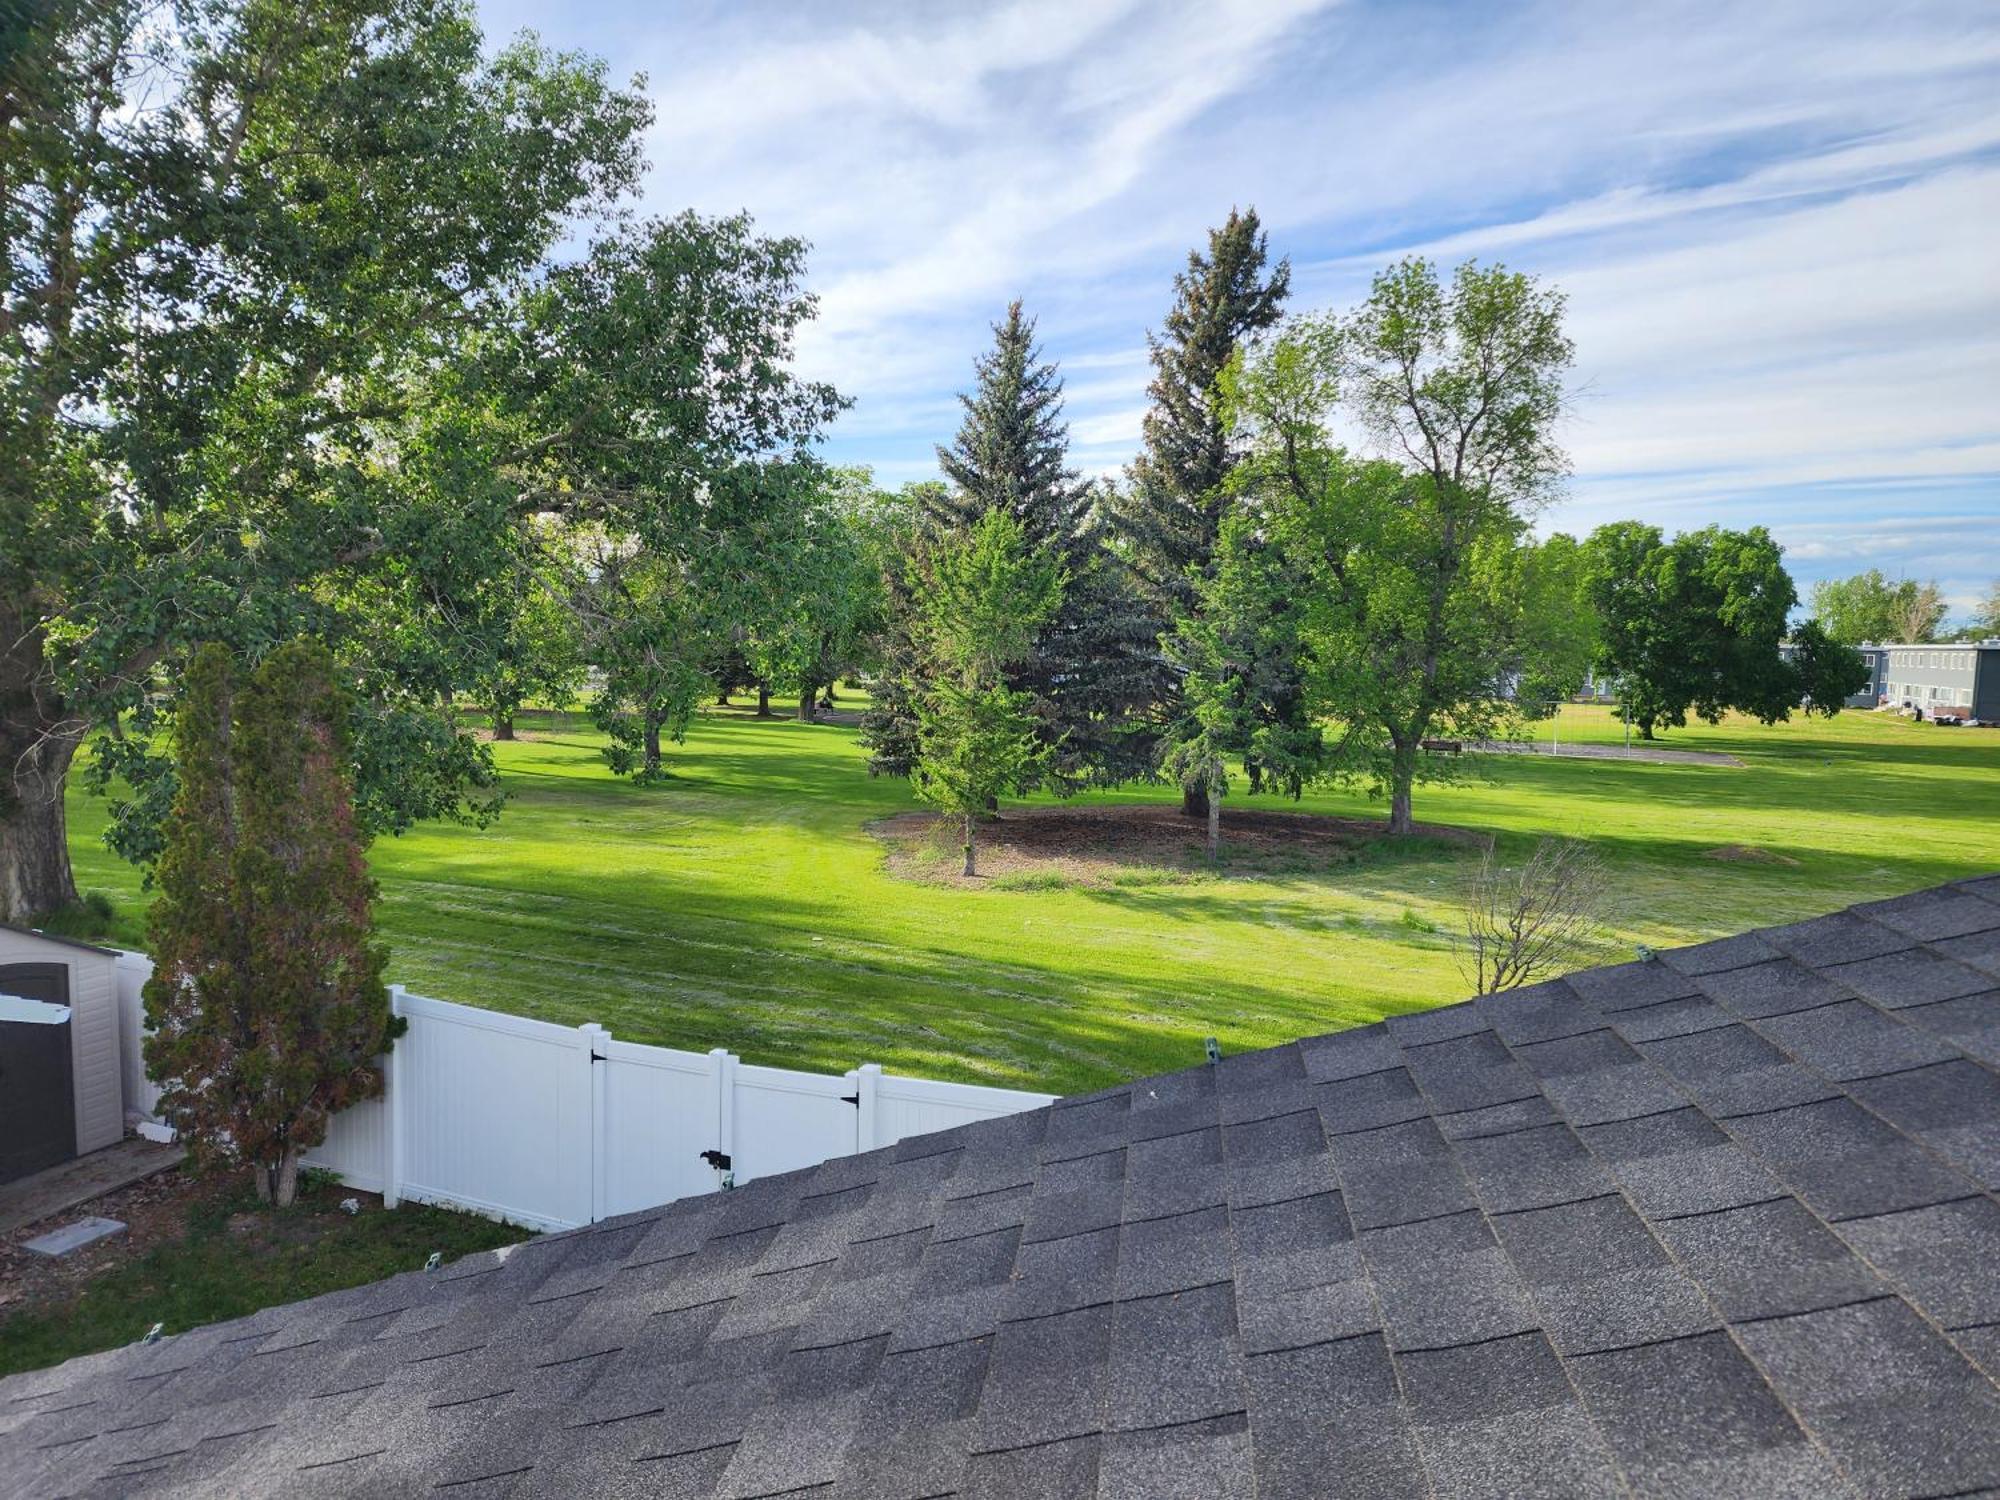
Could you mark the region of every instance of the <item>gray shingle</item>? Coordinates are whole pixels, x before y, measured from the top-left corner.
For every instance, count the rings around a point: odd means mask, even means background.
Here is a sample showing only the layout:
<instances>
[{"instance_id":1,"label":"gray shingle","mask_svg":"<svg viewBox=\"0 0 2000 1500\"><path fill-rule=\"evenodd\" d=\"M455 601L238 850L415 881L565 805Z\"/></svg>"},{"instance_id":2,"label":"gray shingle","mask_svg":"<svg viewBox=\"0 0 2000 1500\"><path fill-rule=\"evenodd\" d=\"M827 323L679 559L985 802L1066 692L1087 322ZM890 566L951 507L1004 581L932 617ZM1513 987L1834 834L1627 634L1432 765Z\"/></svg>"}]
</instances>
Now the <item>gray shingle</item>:
<instances>
[{"instance_id":1,"label":"gray shingle","mask_svg":"<svg viewBox=\"0 0 2000 1500\"><path fill-rule=\"evenodd\" d=\"M1868 918L1921 942L1931 942L2000 929L2000 907L1970 892L1943 888L1860 905L1852 909L1856 916Z\"/></svg>"},{"instance_id":2,"label":"gray shingle","mask_svg":"<svg viewBox=\"0 0 2000 1500\"><path fill-rule=\"evenodd\" d=\"M1248 1405L1232 1287L1226 1282L1187 1291L1121 1301L1116 1308L1110 1368L1107 1379L1107 1428L1124 1431L1170 1426L1244 1413Z\"/></svg>"},{"instance_id":3,"label":"gray shingle","mask_svg":"<svg viewBox=\"0 0 2000 1500\"><path fill-rule=\"evenodd\" d=\"M1008 1449L1101 1431L1104 1426L1104 1399L1112 1323L1112 1307L1103 1305L1034 1320L1004 1324L994 1337L991 1361L978 1415L977 1446L981 1449Z\"/></svg>"},{"instance_id":4,"label":"gray shingle","mask_svg":"<svg viewBox=\"0 0 2000 1500\"><path fill-rule=\"evenodd\" d=\"M1917 896L1168 1074L713 1195L137 1348L0 1381L0 1491L9 1495L432 1494L475 1500L571 1495L904 1500L943 1496L1841 1495L1978 1493L2000 1485L2000 1207L2000 878Z\"/></svg>"},{"instance_id":5,"label":"gray shingle","mask_svg":"<svg viewBox=\"0 0 2000 1500\"><path fill-rule=\"evenodd\" d=\"M2000 1068L2000 988L1957 999L1908 1008L1897 1013L1905 1022L1948 1040L1989 1067Z\"/></svg>"},{"instance_id":6,"label":"gray shingle","mask_svg":"<svg viewBox=\"0 0 2000 1500\"><path fill-rule=\"evenodd\" d=\"M1923 948L1912 948L1892 955L1846 964L1832 971L1839 981L1880 1006L1897 1009L1979 993L1992 987L1991 977L1967 965Z\"/></svg>"},{"instance_id":7,"label":"gray shingle","mask_svg":"<svg viewBox=\"0 0 2000 1500\"><path fill-rule=\"evenodd\" d=\"M1246 1359L1246 1382L1251 1394L1251 1422L1258 1500L1316 1500L1336 1494L1386 1499L1426 1496L1428 1488L1408 1432L1394 1367L1380 1336L1363 1335Z\"/></svg>"},{"instance_id":8,"label":"gray shingle","mask_svg":"<svg viewBox=\"0 0 2000 1500\"><path fill-rule=\"evenodd\" d=\"M1883 1290L1876 1273L1853 1253L1847 1244L1795 1198L1786 1195L1773 1201L1660 1222L1655 1229L1668 1249L1702 1287L1726 1319L1739 1322L1796 1313L1862 1299Z\"/></svg>"},{"instance_id":9,"label":"gray shingle","mask_svg":"<svg viewBox=\"0 0 2000 1500\"><path fill-rule=\"evenodd\" d=\"M1488 1214L1501 1214L1576 1200L1613 1191L1616 1183L1566 1124L1557 1123L1498 1135L1460 1141L1455 1144L1456 1156Z\"/></svg>"},{"instance_id":10,"label":"gray shingle","mask_svg":"<svg viewBox=\"0 0 2000 1500\"><path fill-rule=\"evenodd\" d=\"M1919 1144L1848 1097L1730 1120L1730 1131L1756 1153L1816 1212L1834 1221L1932 1204L1965 1195L1971 1184Z\"/></svg>"},{"instance_id":11,"label":"gray shingle","mask_svg":"<svg viewBox=\"0 0 2000 1500\"><path fill-rule=\"evenodd\" d=\"M1858 1080L1851 1086L1855 1096L1891 1124L1926 1143L1989 1191L2000 1190L2000 1074L1969 1061L1957 1060L1897 1071L1891 1074Z\"/></svg>"},{"instance_id":12,"label":"gray shingle","mask_svg":"<svg viewBox=\"0 0 2000 1500\"><path fill-rule=\"evenodd\" d=\"M1738 1334L1780 1395L1830 1449L1867 1495L1954 1495L2000 1485L2000 1391L1896 1296L1741 1327Z\"/></svg>"},{"instance_id":13,"label":"gray shingle","mask_svg":"<svg viewBox=\"0 0 2000 1500\"><path fill-rule=\"evenodd\" d=\"M1620 1483L1598 1429L1576 1397L1558 1356L1538 1331L1467 1346L1397 1357L1416 1436L1435 1492L1441 1495L1590 1496L1616 1493Z\"/></svg>"},{"instance_id":14,"label":"gray shingle","mask_svg":"<svg viewBox=\"0 0 2000 1500\"><path fill-rule=\"evenodd\" d=\"M1983 1195L1933 1207L1880 1215L1843 1224L1840 1232L1850 1245L1886 1276L1921 1311L1948 1330L2000 1323L2000 1204Z\"/></svg>"},{"instance_id":15,"label":"gray shingle","mask_svg":"<svg viewBox=\"0 0 2000 1500\"><path fill-rule=\"evenodd\" d=\"M1240 1413L1168 1427L1108 1434L1101 1444L1097 1493L1105 1500L1250 1500L1256 1494L1252 1446L1246 1416Z\"/></svg>"},{"instance_id":16,"label":"gray shingle","mask_svg":"<svg viewBox=\"0 0 2000 1500\"><path fill-rule=\"evenodd\" d=\"M1713 1332L1586 1355L1572 1361L1579 1387L1625 1471L1642 1493L1707 1496L1745 1495L1807 1497L1845 1493L1848 1487L1809 1440L1764 1379L1726 1334Z\"/></svg>"}]
</instances>

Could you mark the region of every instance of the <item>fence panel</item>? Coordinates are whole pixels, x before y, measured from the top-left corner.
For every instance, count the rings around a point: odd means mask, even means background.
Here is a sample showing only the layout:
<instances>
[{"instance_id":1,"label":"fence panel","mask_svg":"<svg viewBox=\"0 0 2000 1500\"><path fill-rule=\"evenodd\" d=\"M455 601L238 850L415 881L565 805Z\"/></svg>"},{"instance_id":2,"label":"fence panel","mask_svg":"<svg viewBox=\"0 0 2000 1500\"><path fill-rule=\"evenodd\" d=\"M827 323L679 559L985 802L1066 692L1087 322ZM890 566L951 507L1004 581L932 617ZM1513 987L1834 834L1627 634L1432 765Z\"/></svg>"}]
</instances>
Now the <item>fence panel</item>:
<instances>
[{"instance_id":1,"label":"fence panel","mask_svg":"<svg viewBox=\"0 0 2000 1500\"><path fill-rule=\"evenodd\" d=\"M890 1076L871 1063L838 1077L747 1064L720 1047L706 1054L618 1041L596 1025L568 1027L417 996L394 984L391 1004L410 1026L386 1059L386 1095L343 1110L306 1163L332 1170L351 1186L381 1193L391 1205L401 1197L461 1207L541 1228L570 1227L716 1189L725 1176L702 1157L711 1150L728 1159L734 1183L789 1171L919 1134L1044 1105L1055 1096ZM118 962L126 1117L156 1130L159 1089L144 1076L142 987L152 968L144 954L125 953Z\"/></svg>"},{"instance_id":2,"label":"fence panel","mask_svg":"<svg viewBox=\"0 0 2000 1500\"><path fill-rule=\"evenodd\" d=\"M889 1145L908 1136L924 1134L1053 1103L1057 1096L970 1085L955 1084L883 1074L876 1085L875 1138L865 1146Z\"/></svg>"},{"instance_id":3,"label":"fence panel","mask_svg":"<svg viewBox=\"0 0 2000 1500\"><path fill-rule=\"evenodd\" d=\"M848 1099L857 1092L856 1076L818 1075L740 1063L730 1058L734 1119L728 1150L736 1183L814 1165L859 1150L858 1107Z\"/></svg>"},{"instance_id":4,"label":"fence panel","mask_svg":"<svg viewBox=\"0 0 2000 1500\"><path fill-rule=\"evenodd\" d=\"M121 1023L121 1053L123 1104L127 1124L141 1126L157 1121L157 1107L161 1090L146 1075L142 1044L146 1033L142 990L154 967L148 955L121 949L115 966Z\"/></svg>"},{"instance_id":5,"label":"fence panel","mask_svg":"<svg viewBox=\"0 0 2000 1500\"><path fill-rule=\"evenodd\" d=\"M411 1026L390 1054L396 1067L393 1091L401 1149L399 1195L470 1208L519 1222L550 1227L591 1223L594 1177L592 1060L589 1034L582 1030L408 995L402 1005Z\"/></svg>"},{"instance_id":6,"label":"fence panel","mask_svg":"<svg viewBox=\"0 0 2000 1500\"><path fill-rule=\"evenodd\" d=\"M598 1214L602 1218L717 1189L722 1175L699 1154L719 1147L722 1053L706 1055L607 1039L598 1072L602 1115Z\"/></svg>"},{"instance_id":7,"label":"fence panel","mask_svg":"<svg viewBox=\"0 0 2000 1500\"><path fill-rule=\"evenodd\" d=\"M394 1197L390 1160L391 1124L387 1101L380 1098L357 1103L335 1115L330 1123L326 1141L306 1153L303 1164L336 1172L345 1184Z\"/></svg>"}]
</instances>

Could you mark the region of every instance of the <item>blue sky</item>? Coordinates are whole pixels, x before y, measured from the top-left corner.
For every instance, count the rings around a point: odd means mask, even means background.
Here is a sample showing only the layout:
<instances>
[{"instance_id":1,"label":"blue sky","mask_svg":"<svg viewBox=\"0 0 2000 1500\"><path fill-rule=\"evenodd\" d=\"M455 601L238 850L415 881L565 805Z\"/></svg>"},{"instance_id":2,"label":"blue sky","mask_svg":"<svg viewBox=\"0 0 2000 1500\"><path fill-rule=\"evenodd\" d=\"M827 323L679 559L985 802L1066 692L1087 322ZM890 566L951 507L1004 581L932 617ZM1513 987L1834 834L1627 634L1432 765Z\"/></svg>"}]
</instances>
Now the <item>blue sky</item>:
<instances>
[{"instance_id":1,"label":"blue sky","mask_svg":"<svg viewBox=\"0 0 2000 1500\"><path fill-rule=\"evenodd\" d=\"M2000 574L2000 5L1958 4L1340 4L1309 0L1021 0L990 5L599 0L558 9L525 0L482 0L495 38L524 27L646 75L657 106L645 207L753 212L765 230L806 236L822 315L801 349L802 364L857 399L831 446L837 461L870 463L885 483L930 475L991 320L1021 295L1065 373L1075 461L1089 472L1117 471L1135 451L1148 374L1143 336L1163 315L1174 270L1232 204L1255 205L1294 270L1294 308L1347 305L1398 254L1497 260L1546 276L1567 291L1578 358L1565 438L1576 473L1545 530L1637 516L1667 527L1768 524L1801 582L1869 567L1938 579L1960 609Z\"/></svg>"}]
</instances>

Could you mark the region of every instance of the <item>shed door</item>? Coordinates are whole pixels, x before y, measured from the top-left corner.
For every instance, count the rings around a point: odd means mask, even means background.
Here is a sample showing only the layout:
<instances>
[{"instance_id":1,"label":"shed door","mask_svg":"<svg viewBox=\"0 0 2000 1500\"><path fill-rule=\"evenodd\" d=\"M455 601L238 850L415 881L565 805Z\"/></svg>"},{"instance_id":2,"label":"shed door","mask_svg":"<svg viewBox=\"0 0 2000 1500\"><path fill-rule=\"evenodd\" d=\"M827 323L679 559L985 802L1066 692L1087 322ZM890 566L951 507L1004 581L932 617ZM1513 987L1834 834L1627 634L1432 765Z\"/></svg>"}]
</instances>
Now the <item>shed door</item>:
<instances>
[{"instance_id":1,"label":"shed door","mask_svg":"<svg viewBox=\"0 0 2000 1500\"><path fill-rule=\"evenodd\" d=\"M0 1182L11 1181L76 1155L76 1137L70 1023L53 1024L0 1022ZM68 968L61 963L0 964L0 992L63 1006L69 1003Z\"/></svg>"}]
</instances>

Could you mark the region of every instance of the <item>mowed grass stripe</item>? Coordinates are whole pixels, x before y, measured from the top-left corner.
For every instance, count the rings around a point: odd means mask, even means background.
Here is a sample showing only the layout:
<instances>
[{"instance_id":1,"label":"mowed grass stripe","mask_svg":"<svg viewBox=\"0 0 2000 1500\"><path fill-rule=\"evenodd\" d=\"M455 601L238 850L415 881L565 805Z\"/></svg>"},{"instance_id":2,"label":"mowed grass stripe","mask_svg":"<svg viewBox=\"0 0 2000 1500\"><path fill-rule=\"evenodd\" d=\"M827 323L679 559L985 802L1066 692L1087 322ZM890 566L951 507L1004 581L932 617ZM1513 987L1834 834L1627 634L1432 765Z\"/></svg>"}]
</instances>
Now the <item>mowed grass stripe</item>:
<instances>
[{"instance_id":1,"label":"mowed grass stripe","mask_svg":"<svg viewBox=\"0 0 2000 1500\"><path fill-rule=\"evenodd\" d=\"M894 877L868 825L916 806L902 782L870 778L853 730L723 712L700 718L666 785L642 789L610 776L594 734L546 717L523 720L538 737L495 747L511 805L492 829L429 825L374 849L392 974L419 992L568 1023L596 1020L624 1038L695 1049L726 1045L751 1061L832 1071L875 1060L901 1073L1070 1091L1199 1061L1205 1035L1239 1050L1460 998L1458 895L1471 851L1442 842L1366 850L1350 863L1225 868L1221 875L1092 888L966 890ZM1542 833L1591 839L1610 869L1619 911L1589 959L1713 937L2000 867L2000 735L1849 714L1770 728L1735 719L1663 735L1665 747L1728 751L1742 767L1684 766L1538 756L1464 757L1458 784L1419 789L1420 819L1495 833L1505 855L1524 855ZM138 876L101 848L102 807L78 792L71 801L79 881L121 900L120 939L141 943ZM1242 796L1228 805L1379 818L1380 806L1358 792L1317 792L1300 802ZM1604 710L1567 708L1558 733L1564 743L1622 741L1622 728ZM1110 805L1165 801L1161 787L1132 787L1088 799Z\"/></svg>"}]
</instances>

